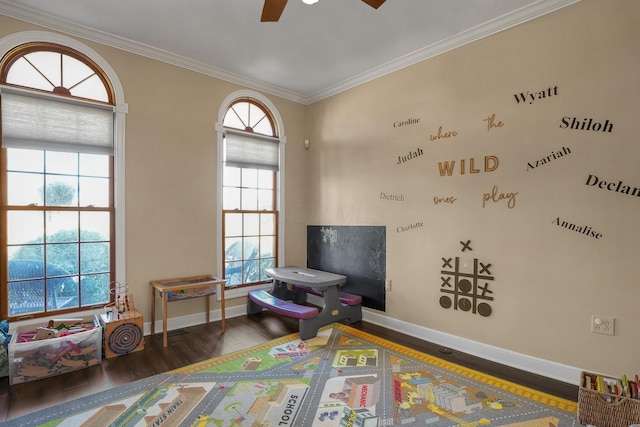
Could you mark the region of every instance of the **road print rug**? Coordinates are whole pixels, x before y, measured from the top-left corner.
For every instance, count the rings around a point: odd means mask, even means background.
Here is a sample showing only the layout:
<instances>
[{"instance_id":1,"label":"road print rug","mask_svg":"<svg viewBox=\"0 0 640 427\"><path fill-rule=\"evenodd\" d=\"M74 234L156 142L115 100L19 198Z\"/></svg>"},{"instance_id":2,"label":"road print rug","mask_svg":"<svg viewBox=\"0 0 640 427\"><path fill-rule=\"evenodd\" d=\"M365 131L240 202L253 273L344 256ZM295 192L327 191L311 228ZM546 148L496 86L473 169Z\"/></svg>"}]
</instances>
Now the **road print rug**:
<instances>
[{"instance_id":1,"label":"road print rug","mask_svg":"<svg viewBox=\"0 0 640 427\"><path fill-rule=\"evenodd\" d=\"M348 427L369 427L397 425L450 426L511 426L538 427L579 426L576 414L577 404L462 367L338 323L322 328L317 337L302 342L296 333L264 344L121 386L7 421L6 426L209 426Z\"/></svg>"}]
</instances>

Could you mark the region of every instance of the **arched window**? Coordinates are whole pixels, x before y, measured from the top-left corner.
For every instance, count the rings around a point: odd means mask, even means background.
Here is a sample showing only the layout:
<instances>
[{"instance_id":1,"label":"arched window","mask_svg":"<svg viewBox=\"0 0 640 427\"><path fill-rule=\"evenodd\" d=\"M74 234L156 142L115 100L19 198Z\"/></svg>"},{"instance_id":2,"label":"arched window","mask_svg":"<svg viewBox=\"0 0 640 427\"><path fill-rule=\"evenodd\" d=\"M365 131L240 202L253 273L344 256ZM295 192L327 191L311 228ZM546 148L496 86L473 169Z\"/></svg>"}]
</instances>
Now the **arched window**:
<instances>
[{"instance_id":1,"label":"arched window","mask_svg":"<svg viewBox=\"0 0 640 427\"><path fill-rule=\"evenodd\" d=\"M250 96L239 96L228 103L222 121L223 126L220 130L222 143L222 199L222 267L227 287L243 287L261 284L269 280L264 270L278 265L278 249L281 238L279 222L279 208L281 204L279 185L282 174L283 142L280 137L278 124L271 110L263 101Z\"/></svg>"},{"instance_id":2,"label":"arched window","mask_svg":"<svg viewBox=\"0 0 640 427\"><path fill-rule=\"evenodd\" d=\"M114 95L109 81L102 70L90 59L81 53L67 47L51 43L26 43L15 48L6 54L2 59L2 70L0 75L1 83L50 93L114 104Z\"/></svg>"},{"instance_id":3,"label":"arched window","mask_svg":"<svg viewBox=\"0 0 640 427\"><path fill-rule=\"evenodd\" d=\"M115 144L116 134L116 93L107 73L86 54L65 45L46 42L25 42L0 52L0 116L2 127L0 158L0 220L1 234L0 250L2 317L13 319L48 316L103 306L114 299L109 287L116 279Z\"/></svg>"}]
</instances>

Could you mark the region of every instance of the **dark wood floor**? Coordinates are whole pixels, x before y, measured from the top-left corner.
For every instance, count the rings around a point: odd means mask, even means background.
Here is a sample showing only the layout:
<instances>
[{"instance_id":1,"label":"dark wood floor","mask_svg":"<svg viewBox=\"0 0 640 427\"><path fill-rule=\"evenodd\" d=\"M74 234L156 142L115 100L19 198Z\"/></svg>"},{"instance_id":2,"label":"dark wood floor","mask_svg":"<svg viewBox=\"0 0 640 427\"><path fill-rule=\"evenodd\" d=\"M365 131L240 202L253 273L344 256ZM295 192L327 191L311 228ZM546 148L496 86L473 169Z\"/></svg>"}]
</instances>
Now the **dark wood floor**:
<instances>
[{"instance_id":1,"label":"dark wood floor","mask_svg":"<svg viewBox=\"0 0 640 427\"><path fill-rule=\"evenodd\" d=\"M185 328L182 333L170 336L168 347L162 348L162 340L154 336L145 337L145 350L110 359L104 359L102 364L62 375L31 382L9 386L8 378L0 378L0 422L60 403L194 363L259 344L298 331L297 321L266 312L257 315L236 317L227 320L226 333L222 334L219 322ZM518 384L573 401L577 400L577 386L534 375L458 352L444 353L439 346L363 321L351 326L400 344Z\"/></svg>"}]
</instances>

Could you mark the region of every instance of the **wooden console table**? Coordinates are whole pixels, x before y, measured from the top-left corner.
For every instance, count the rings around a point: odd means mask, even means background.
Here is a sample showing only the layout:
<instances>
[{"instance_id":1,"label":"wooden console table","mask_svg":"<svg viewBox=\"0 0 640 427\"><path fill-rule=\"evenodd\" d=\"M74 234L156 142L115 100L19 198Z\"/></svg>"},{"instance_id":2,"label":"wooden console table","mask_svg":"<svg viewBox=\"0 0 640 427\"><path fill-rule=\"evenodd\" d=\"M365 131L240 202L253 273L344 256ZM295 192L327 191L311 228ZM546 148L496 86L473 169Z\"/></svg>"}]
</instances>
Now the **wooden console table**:
<instances>
[{"instance_id":1,"label":"wooden console table","mask_svg":"<svg viewBox=\"0 0 640 427\"><path fill-rule=\"evenodd\" d=\"M206 297L206 322L209 323L210 319L210 296L217 294L218 284L220 288L221 312L221 324L222 332L225 333L225 305L224 290L226 281L211 275L202 275L198 276L150 281L152 295L151 328L151 334L155 335L155 317L156 291L160 294L162 301L163 327L163 347L167 347L167 302L200 297Z\"/></svg>"}]
</instances>

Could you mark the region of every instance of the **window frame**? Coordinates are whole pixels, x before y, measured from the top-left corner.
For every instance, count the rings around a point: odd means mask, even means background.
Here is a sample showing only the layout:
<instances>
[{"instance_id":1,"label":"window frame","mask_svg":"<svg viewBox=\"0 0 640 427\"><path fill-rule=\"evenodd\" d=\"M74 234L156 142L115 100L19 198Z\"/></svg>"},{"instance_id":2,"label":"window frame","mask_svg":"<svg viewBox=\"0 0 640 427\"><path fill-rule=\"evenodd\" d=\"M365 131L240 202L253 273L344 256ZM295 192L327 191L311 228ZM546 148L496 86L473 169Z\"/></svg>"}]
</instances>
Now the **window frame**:
<instances>
[{"instance_id":1,"label":"window frame","mask_svg":"<svg viewBox=\"0 0 640 427\"><path fill-rule=\"evenodd\" d=\"M279 168L275 175L275 203L277 239L276 244L276 267L282 265L284 261L284 244L285 240L284 223L285 216L284 207L284 199L285 193L284 189L286 138L281 116L273 103L260 93L250 90L241 90L230 94L221 104L216 125L217 145L217 227L217 239L216 246L221 252L217 259L216 266L221 275L224 270L223 266L224 260L224 236L223 183L224 161L224 134L226 129L223 125L225 115L231 106L240 101L249 101L260 105L268 111L267 117L272 121L271 126L278 131L279 147ZM246 296L251 289L269 289L272 281L268 280L255 284L250 284L225 288L225 299Z\"/></svg>"},{"instance_id":2,"label":"window frame","mask_svg":"<svg viewBox=\"0 0 640 427\"><path fill-rule=\"evenodd\" d=\"M110 238L115 247L115 256L110 260L115 276L115 281L125 283L126 266L125 215L125 179L124 175L125 167L125 119L128 107L124 100L124 94L122 85L117 75L111 66L95 51L77 40L58 34L41 31L24 31L0 38L0 58L9 58L9 65L11 60L11 55L22 47L33 50L38 43L43 46L61 46L61 52L77 59L86 60L100 71L98 75L105 85L108 92L114 108L114 153L111 160L113 186L111 190L112 194L114 214L112 216L114 224ZM94 309L83 307L69 311L79 315L100 313L102 308ZM66 311L44 312L15 317L19 319L35 318L49 316L53 313L61 314ZM6 286L4 286L0 310L3 315L7 315L8 310ZM8 279L7 260L1 259L0 266L3 273L3 284ZM6 229L6 211L2 209L2 228ZM23 88L22 86L6 84L13 87ZM6 163L2 169L6 171ZM30 88L35 92L39 90ZM84 99L79 97L73 97L79 99Z\"/></svg>"},{"instance_id":3,"label":"window frame","mask_svg":"<svg viewBox=\"0 0 640 427\"><path fill-rule=\"evenodd\" d=\"M92 68L106 89L108 97L106 104L111 105L115 105L114 92L113 86L103 70L88 56L68 46L50 42L28 42L16 46L0 56L0 58L6 58L4 61L4 67L1 71L0 76L0 82L6 81L7 75L10 69L17 60L30 53L39 52L50 52L63 54L76 59ZM69 96L76 99L85 99L91 102L102 103L101 101L74 96L64 93L59 93L55 89L50 92L35 88L12 84L11 86L25 89L30 91L48 93L65 96Z\"/></svg>"},{"instance_id":4,"label":"window frame","mask_svg":"<svg viewBox=\"0 0 640 427\"><path fill-rule=\"evenodd\" d=\"M56 214L73 213L77 214L76 221L80 221L84 213L97 213L108 214L110 225L109 233L105 241L109 244L108 283L112 282L115 275L115 266L114 262L115 246L113 195L113 155L102 155L106 158L109 177L108 197L109 203L101 206L83 205L79 203L71 205L63 204L50 204L46 202L41 205L27 204L9 205L3 206L0 211L4 220L0 226L4 233L8 234L8 214L29 213L42 214L42 221L49 215ZM92 304L82 305L83 298L82 285L85 279L98 276L106 276L106 271L83 273L81 259L77 259L78 272L63 276L62 280L73 278L78 278L78 306L74 307L55 309L49 307L49 286L61 279L57 274L52 277L44 271L44 264L47 269L56 265L49 262L45 254L43 268L44 280L43 285L45 289L42 311L12 314L8 312L9 307L10 284L18 282L30 282L37 279L23 279L9 282L9 277L5 276L1 279L1 290L0 294L3 302L1 315L11 321L44 317L58 316L87 310L93 308L101 308L108 302L113 302L113 295L109 295L109 289L104 289L110 297L108 301ZM83 240L80 228L71 229L78 232L77 241L60 241L46 242L43 238L42 243L33 246L41 246L50 250L59 245L65 246L72 245L78 248L77 257L82 253L82 247L93 244L92 240ZM13 172L7 169L8 149L3 147L0 151L0 176L4 177ZM46 169L41 172L31 174L42 176L42 181L46 182L48 177L60 176L59 171L49 173ZM0 248L3 267L7 265L8 255L7 247ZM46 164L46 153L51 151L44 149L33 150L42 154L43 163ZM62 174L62 176L73 177L81 179L84 175L77 169L75 175ZM49 221L44 221L43 237L50 234L47 228ZM5 188L3 184L3 200L6 200ZM76 156L75 162L80 162L80 156ZM24 250L27 244L19 244ZM9 274L9 268L2 268ZM83 152L70 152L77 155Z\"/></svg>"}]
</instances>

